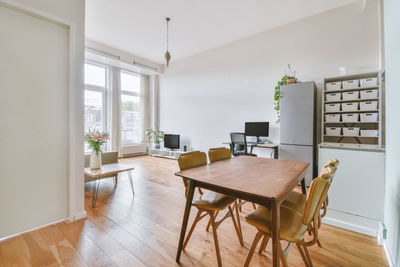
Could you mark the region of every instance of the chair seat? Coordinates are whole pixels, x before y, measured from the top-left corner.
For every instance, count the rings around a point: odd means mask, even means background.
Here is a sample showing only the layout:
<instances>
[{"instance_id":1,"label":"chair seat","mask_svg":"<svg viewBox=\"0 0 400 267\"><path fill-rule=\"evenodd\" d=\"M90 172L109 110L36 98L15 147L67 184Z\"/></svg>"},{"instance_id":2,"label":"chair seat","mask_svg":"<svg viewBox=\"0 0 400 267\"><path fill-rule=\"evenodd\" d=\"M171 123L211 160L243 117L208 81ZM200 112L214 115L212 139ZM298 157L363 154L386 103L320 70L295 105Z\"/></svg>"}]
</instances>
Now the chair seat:
<instances>
[{"instance_id":1,"label":"chair seat","mask_svg":"<svg viewBox=\"0 0 400 267\"><path fill-rule=\"evenodd\" d=\"M222 210L226 208L229 204L233 203L236 199L236 198L222 194L211 191L207 191L197 199L193 201L193 205L201 209L214 210Z\"/></svg>"},{"instance_id":2,"label":"chair seat","mask_svg":"<svg viewBox=\"0 0 400 267\"><path fill-rule=\"evenodd\" d=\"M293 191L285 198L281 205L292 209L302 214L304 213L304 211L306 200L306 195L303 194L299 192Z\"/></svg>"},{"instance_id":3,"label":"chair seat","mask_svg":"<svg viewBox=\"0 0 400 267\"><path fill-rule=\"evenodd\" d=\"M307 226L303 224L302 219L303 219L303 215L291 209L281 205L280 214L280 238L292 242L298 242L302 240L307 229ZM246 221L250 224L254 226L259 230L266 233L271 235L272 222L271 220L272 214L271 210L266 208L260 205L254 212L246 216Z\"/></svg>"}]
</instances>

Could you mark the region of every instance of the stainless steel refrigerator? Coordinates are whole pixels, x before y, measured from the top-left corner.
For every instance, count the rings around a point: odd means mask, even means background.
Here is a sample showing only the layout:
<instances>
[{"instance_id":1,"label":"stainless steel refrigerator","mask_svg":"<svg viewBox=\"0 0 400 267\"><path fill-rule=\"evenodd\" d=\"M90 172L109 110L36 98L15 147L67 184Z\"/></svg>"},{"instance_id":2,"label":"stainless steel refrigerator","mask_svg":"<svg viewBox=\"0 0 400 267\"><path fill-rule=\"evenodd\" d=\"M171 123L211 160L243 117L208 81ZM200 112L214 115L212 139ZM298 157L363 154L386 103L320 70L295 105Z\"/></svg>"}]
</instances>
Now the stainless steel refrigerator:
<instances>
[{"instance_id":1,"label":"stainless steel refrigerator","mask_svg":"<svg viewBox=\"0 0 400 267\"><path fill-rule=\"evenodd\" d=\"M315 82L305 82L303 83L298 83L281 86L280 115L280 159L289 160L296 160L310 163L310 167L306 176L306 185L310 185L311 181L317 174L317 170L316 147L317 143L316 124L316 102L317 92Z\"/></svg>"}]
</instances>

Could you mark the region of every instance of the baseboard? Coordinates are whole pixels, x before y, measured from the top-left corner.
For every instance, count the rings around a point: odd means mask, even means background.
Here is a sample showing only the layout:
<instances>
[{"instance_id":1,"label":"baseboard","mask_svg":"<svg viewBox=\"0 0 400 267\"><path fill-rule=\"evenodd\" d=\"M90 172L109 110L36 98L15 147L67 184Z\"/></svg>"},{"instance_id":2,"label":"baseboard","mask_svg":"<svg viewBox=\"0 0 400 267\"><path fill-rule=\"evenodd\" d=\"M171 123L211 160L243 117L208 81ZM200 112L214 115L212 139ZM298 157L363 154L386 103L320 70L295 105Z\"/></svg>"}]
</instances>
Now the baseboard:
<instances>
[{"instance_id":1,"label":"baseboard","mask_svg":"<svg viewBox=\"0 0 400 267\"><path fill-rule=\"evenodd\" d=\"M387 240L384 240L383 243L383 245L386 257L390 267L395 267L395 263L389 249L387 242Z\"/></svg>"},{"instance_id":2,"label":"baseboard","mask_svg":"<svg viewBox=\"0 0 400 267\"><path fill-rule=\"evenodd\" d=\"M43 225L29 229L28 230L17 233L4 237L0 238L0 242L1 242L8 239L24 234L30 232L46 227L52 225L62 222L63 222L67 219L63 219L59 220Z\"/></svg>"},{"instance_id":3,"label":"baseboard","mask_svg":"<svg viewBox=\"0 0 400 267\"><path fill-rule=\"evenodd\" d=\"M377 231L373 229L366 227L358 225L343 221L331 218L324 217L322 220L324 223L348 230L355 232L360 233L371 236L376 237L377 235Z\"/></svg>"},{"instance_id":4,"label":"baseboard","mask_svg":"<svg viewBox=\"0 0 400 267\"><path fill-rule=\"evenodd\" d=\"M4 237L0 238L0 242L6 240L20 235L26 233L34 231L48 226L56 224L62 222L72 222L87 217L87 215L86 211L85 211L78 213L67 218L55 221L47 224L32 228L22 232L17 233Z\"/></svg>"},{"instance_id":5,"label":"baseboard","mask_svg":"<svg viewBox=\"0 0 400 267\"><path fill-rule=\"evenodd\" d=\"M121 156L121 158L132 157L139 156L148 155L148 153L146 152L142 152L138 153L135 153L125 154Z\"/></svg>"},{"instance_id":6,"label":"baseboard","mask_svg":"<svg viewBox=\"0 0 400 267\"><path fill-rule=\"evenodd\" d=\"M85 210L81 212L73 215L65 219L65 221L70 222L71 222L82 219L82 218L86 218L87 216L87 214Z\"/></svg>"}]
</instances>

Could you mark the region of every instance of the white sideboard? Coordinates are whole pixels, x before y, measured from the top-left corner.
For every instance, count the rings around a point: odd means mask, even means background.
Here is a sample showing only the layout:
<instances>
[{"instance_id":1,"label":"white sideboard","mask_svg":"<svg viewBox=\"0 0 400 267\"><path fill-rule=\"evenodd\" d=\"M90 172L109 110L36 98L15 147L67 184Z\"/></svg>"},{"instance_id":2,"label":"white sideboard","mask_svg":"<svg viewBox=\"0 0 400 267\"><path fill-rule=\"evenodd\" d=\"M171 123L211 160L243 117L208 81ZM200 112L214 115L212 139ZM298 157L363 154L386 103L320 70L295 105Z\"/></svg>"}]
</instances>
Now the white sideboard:
<instances>
[{"instance_id":1,"label":"white sideboard","mask_svg":"<svg viewBox=\"0 0 400 267\"><path fill-rule=\"evenodd\" d=\"M178 159L180 155L188 152L185 152L181 150L173 150L165 148L158 148L160 149L154 148L149 148L149 155L151 156L167 158L172 159Z\"/></svg>"},{"instance_id":2,"label":"white sideboard","mask_svg":"<svg viewBox=\"0 0 400 267\"><path fill-rule=\"evenodd\" d=\"M319 145L319 169L321 169L327 161L332 158L337 158L340 162L338 169L329 191L329 201L328 212L324 220L325 223L334 225L354 231L373 236L377 235L380 223L383 219L384 195L385 149L377 145L358 145L323 143Z\"/></svg>"}]
</instances>

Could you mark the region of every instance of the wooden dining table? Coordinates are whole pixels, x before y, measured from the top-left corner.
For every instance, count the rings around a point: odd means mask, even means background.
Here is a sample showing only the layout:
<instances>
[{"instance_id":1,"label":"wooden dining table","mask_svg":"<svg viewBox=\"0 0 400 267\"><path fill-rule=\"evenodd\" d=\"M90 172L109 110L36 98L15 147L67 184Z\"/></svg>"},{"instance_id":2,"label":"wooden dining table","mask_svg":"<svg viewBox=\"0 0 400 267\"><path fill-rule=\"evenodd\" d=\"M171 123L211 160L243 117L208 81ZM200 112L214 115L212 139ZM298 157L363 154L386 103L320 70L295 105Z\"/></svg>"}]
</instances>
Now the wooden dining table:
<instances>
[{"instance_id":1,"label":"wooden dining table","mask_svg":"<svg viewBox=\"0 0 400 267\"><path fill-rule=\"evenodd\" d=\"M194 194L195 188L198 187L229 195L261 205L271 209L272 213L272 244L273 266L279 266L280 263L278 254L280 243L279 239L280 235L280 204L305 176L310 164L305 162L271 159L247 156L240 156L234 158L220 161L210 164L177 172L176 175L187 179L189 185L185 209L182 223L179 243L177 251L176 260L179 263ZM303 187L303 193L305 194L305 187Z\"/></svg>"}]
</instances>

